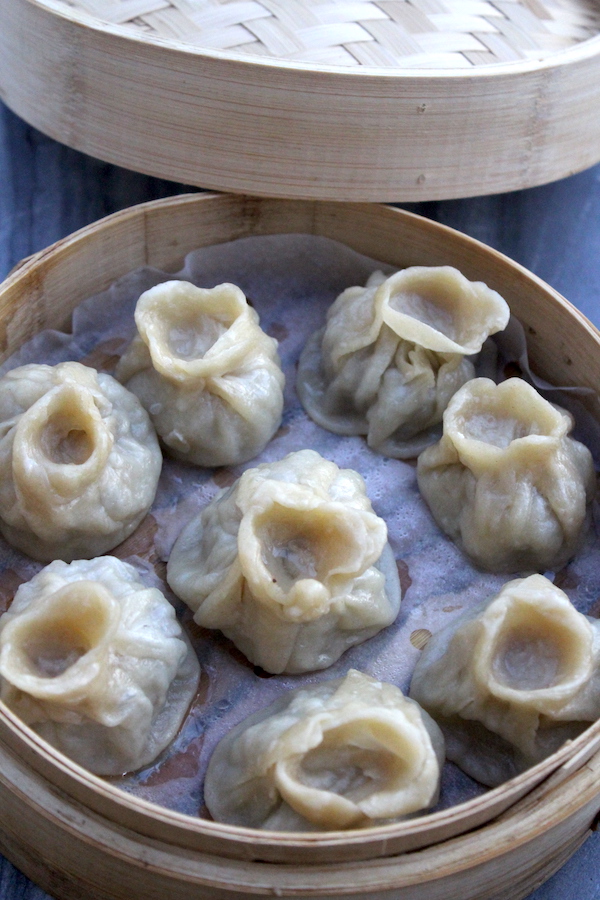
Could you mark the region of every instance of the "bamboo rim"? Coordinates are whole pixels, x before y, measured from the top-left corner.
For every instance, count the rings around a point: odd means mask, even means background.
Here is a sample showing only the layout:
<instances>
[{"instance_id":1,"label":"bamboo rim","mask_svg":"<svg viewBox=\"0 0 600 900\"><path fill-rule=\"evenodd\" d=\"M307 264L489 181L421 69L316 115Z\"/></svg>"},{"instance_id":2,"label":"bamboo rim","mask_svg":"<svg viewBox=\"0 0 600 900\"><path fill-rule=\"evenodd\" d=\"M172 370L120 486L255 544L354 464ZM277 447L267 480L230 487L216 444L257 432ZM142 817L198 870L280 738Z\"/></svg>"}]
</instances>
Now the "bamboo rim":
<instances>
[{"instance_id":1,"label":"bamboo rim","mask_svg":"<svg viewBox=\"0 0 600 900\"><path fill-rule=\"evenodd\" d=\"M21 759L0 747L0 793L5 812L0 849L39 884L63 900L77 900L83 890L92 899L160 897L167 891L174 900L260 896L304 897L319 900L342 897L405 900L519 900L553 874L583 842L600 805L597 784L600 767L600 753L594 756L558 787L549 782L525 798L506 815L480 829L414 853L380 859L305 866L297 863L286 865L230 859L173 847L164 839L148 841L126 826L114 824L71 801L46 781L36 776Z\"/></svg>"},{"instance_id":2,"label":"bamboo rim","mask_svg":"<svg viewBox=\"0 0 600 900\"><path fill-rule=\"evenodd\" d=\"M266 200L224 195L198 194L151 202L114 214L75 233L20 264L0 287L0 343L4 358L26 339L45 327L65 327L76 304L84 297L105 289L117 278L144 263L168 269L178 267L188 250L249 235L300 231L335 238L374 258L374 246L386 247L379 257L396 265L450 263L462 268L467 277L485 276L492 287L502 286L510 305L521 303L520 316L532 343L534 361L543 362L543 347L546 339L563 346L565 326L578 326L578 382L594 387L600 336L594 327L560 295L522 267L467 236L402 210L363 204L340 205L332 203ZM175 813L129 795L80 768L44 742L0 703L0 744L71 799L109 820L150 838L167 840L174 846L218 854L227 858L285 861L291 850L295 861L317 863L385 857L444 841L502 814L527 797L558 786L586 764L600 746L600 721L551 757L506 784L462 805L405 822L361 831L299 835L263 832L223 825ZM552 359L552 368L565 383L573 382L573 360L564 353ZM563 320L558 326L550 311ZM536 317L536 306L547 314Z\"/></svg>"},{"instance_id":3,"label":"bamboo rim","mask_svg":"<svg viewBox=\"0 0 600 900\"><path fill-rule=\"evenodd\" d=\"M415 201L487 194L545 183L595 164L600 153L600 34L539 59L499 62L462 69L334 65L258 56L194 46L179 40L111 24L57 0L5 0L0 6L0 91L10 108L48 135L88 154L144 173L202 187L265 196L360 201Z\"/></svg>"}]
</instances>

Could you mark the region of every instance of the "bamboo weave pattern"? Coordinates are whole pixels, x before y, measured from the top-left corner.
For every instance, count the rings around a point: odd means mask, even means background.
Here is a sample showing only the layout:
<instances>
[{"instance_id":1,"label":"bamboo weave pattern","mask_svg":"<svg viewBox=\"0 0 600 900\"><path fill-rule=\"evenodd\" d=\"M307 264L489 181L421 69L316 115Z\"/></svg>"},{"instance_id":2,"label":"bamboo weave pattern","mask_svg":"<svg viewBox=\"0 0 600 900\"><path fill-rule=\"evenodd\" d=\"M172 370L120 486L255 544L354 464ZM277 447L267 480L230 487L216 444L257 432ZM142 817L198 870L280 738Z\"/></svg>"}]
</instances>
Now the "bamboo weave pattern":
<instances>
[{"instance_id":1,"label":"bamboo weave pattern","mask_svg":"<svg viewBox=\"0 0 600 900\"><path fill-rule=\"evenodd\" d=\"M433 68L460 68L528 59L539 60L600 33L600 7L591 0L405 0L231 0L61 0L69 6L86 11L105 22L140 30L207 49L233 52L255 57L266 57L337 66L357 66Z\"/></svg>"}]
</instances>

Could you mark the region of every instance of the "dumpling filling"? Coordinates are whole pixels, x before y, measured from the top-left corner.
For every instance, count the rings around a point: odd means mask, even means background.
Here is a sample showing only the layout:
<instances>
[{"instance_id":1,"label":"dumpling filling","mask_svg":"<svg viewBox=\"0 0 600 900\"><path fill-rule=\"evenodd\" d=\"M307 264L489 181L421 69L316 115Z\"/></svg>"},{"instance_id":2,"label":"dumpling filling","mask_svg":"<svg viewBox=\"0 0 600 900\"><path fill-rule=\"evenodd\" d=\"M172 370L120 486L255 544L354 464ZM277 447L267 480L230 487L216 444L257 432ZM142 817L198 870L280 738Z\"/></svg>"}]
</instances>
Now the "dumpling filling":
<instances>
[{"instance_id":1,"label":"dumpling filling","mask_svg":"<svg viewBox=\"0 0 600 900\"><path fill-rule=\"evenodd\" d=\"M227 330L226 325L212 317L198 314L169 323L167 342L172 354L183 360L201 359Z\"/></svg>"},{"instance_id":2,"label":"dumpling filling","mask_svg":"<svg viewBox=\"0 0 600 900\"><path fill-rule=\"evenodd\" d=\"M71 406L66 413L56 413L48 419L43 431L41 442L42 450L51 462L62 465L81 465L88 461L94 450L94 440L87 422L83 422L75 416Z\"/></svg>"}]
</instances>

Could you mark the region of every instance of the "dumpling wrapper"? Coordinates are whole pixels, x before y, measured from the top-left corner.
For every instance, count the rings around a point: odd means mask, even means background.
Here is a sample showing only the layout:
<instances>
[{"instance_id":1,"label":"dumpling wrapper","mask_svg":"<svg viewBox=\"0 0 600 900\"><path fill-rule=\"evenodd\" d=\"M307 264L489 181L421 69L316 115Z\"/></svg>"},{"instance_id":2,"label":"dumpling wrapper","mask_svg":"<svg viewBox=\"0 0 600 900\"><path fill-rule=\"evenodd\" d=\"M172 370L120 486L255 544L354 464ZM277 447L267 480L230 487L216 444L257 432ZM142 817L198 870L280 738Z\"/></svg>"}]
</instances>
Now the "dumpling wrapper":
<instances>
[{"instance_id":1,"label":"dumpling wrapper","mask_svg":"<svg viewBox=\"0 0 600 900\"><path fill-rule=\"evenodd\" d=\"M226 283L211 289L203 289L183 281L168 281L155 286L142 294L136 306L135 321L139 332L119 363L115 376L137 395L147 411L166 450L175 458L203 466L235 465L252 458L262 451L279 426L282 414L284 377L277 352L277 341L262 332L257 314L238 287Z\"/></svg>"},{"instance_id":2,"label":"dumpling wrapper","mask_svg":"<svg viewBox=\"0 0 600 900\"><path fill-rule=\"evenodd\" d=\"M297 389L303 406L314 421L334 433L345 435L366 434L368 445L379 453L401 459L415 456L436 438L442 415L451 397L474 373L473 364L467 357L480 351L487 337L505 328L509 319L509 308L501 296L481 282L470 282L453 267L416 267L404 269L387 278L378 271L372 275L365 288L352 287L342 293L328 311L326 326L309 339L299 362Z\"/></svg>"},{"instance_id":3,"label":"dumpling wrapper","mask_svg":"<svg viewBox=\"0 0 600 900\"><path fill-rule=\"evenodd\" d=\"M308 831L357 828L394 821L430 807L437 801L444 750L443 736L431 718L395 686L378 681L353 669L345 677L292 691L238 725L217 746L211 758L205 781L205 803L215 820L241 826L283 831Z\"/></svg>"},{"instance_id":4,"label":"dumpling wrapper","mask_svg":"<svg viewBox=\"0 0 600 900\"><path fill-rule=\"evenodd\" d=\"M575 737L600 715L600 622L578 613L564 593L543 576L537 574L507 583L496 597L478 609L470 611L431 637L416 665L408 694L425 708L441 727L447 742L447 756L473 778L493 787L516 775L555 752L567 740Z\"/></svg>"},{"instance_id":5,"label":"dumpling wrapper","mask_svg":"<svg viewBox=\"0 0 600 900\"><path fill-rule=\"evenodd\" d=\"M0 698L34 731L73 760L98 775L119 775L151 763L174 738L196 691L200 672L195 653L176 619L174 609L158 589L144 587L133 567L113 557L103 557L89 561L53 562L19 588L10 608L0 619Z\"/></svg>"},{"instance_id":6,"label":"dumpling wrapper","mask_svg":"<svg viewBox=\"0 0 600 900\"><path fill-rule=\"evenodd\" d=\"M167 567L167 580L173 591L191 608L198 625L222 630L252 662L273 673L311 671L328 667L348 648L372 636L395 620L401 599L397 566L387 540L387 526L374 512L359 473L341 469L312 450L304 450L246 471L232 488L220 495L183 529L174 546Z\"/></svg>"},{"instance_id":7,"label":"dumpling wrapper","mask_svg":"<svg viewBox=\"0 0 600 900\"><path fill-rule=\"evenodd\" d=\"M111 377L74 361L53 366L32 364L11 370L0 381L0 531L9 543L40 561L94 557L113 549L134 531L153 503L162 466L162 456L153 427L137 398Z\"/></svg>"},{"instance_id":8,"label":"dumpling wrapper","mask_svg":"<svg viewBox=\"0 0 600 900\"><path fill-rule=\"evenodd\" d=\"M437 523L481 568L495 572L518 572L555 570L563 566L578 550L589 520L589 508L595 494L596 482L591 454L585 446L568 436L574 424L570 414L548 402L523 380L512 378L498 385L489 379L479 378L471 381L454 396L444 415L444 431L441 440L420 454L417 471L419 488Z\"/></svg>"}]
</instances>

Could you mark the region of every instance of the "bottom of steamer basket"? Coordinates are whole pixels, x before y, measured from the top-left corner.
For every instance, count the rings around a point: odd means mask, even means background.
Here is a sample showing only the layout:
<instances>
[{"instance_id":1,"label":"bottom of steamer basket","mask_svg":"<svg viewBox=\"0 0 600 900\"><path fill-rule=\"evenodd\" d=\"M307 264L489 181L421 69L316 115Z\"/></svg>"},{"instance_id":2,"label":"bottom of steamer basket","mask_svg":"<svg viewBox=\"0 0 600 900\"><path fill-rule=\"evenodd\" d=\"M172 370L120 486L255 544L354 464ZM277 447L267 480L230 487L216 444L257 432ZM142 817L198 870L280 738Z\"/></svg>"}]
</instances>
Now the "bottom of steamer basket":
<instances>
[{"instance_id":1,"label":"bottom of steamer basket","mask_svg":"<svg viewBox=\"0 0 600 900\"><path fill-rule=\"evenodd\" d=\"M0 746L0 807L2 811L0 851L36 883L59 900L168 900L238 900L245 897L290 897L322 900L521 900L559 869L584 841L599 807L600 752L564 780L554 776L499 819L471 833L416 852L359 863L301 866L295 864L249 863L179 848L141 836L86 809L36 774L11 753Z\"/></svg>"},{"instance_id":2,"label":"bottom of steamer basket","mask_svg":"<svg viewBox=\"0 0 600 900\"><path fill-rule=\"evenodd\" d=\"M279 863L244 861L239 846L231 852L235 859L173 845L165 833L157 837L160 819L132 815L127 828L105 796L100 805L108 818L92 812L69 797L71 773L60 770L64 793L31 770L0 743L0 851L55 897L69 900L219 900L275 896L325 900L519 900L553 874L582 843L600 803L600 754L582 766L581 753L497 819L460 837L400 855L359 860L357 831L343 849L352 862L303 862L295 849L277 844ZM515 264L462 235L401 210L370 205L261 200L253 198L207 194L157 201L115 214L39 253L0 288L5 337L12 351L40 327L62 327L79 299L105 289L119 276L144 263L169 270L178 268L186 251L244 236L294 231L318 234L339 240L358 251L398 265L450 263L504 291L528 331L530 348L542 375L598 388L598 334L556 293ZM32 759L39 751L25 741L21 730L4 723L0 738ZM567 357L564 342L569 335L579 354ZM55 762L41 754L44 769L51 777ZM322 861L329 850L325 841L315 846ZM596 745L587 735L584 753L590 755ZM185 847L195 846L196 836L186 831ZM152 838L139 834L150 821ZM377 838L377 853L384 853L384 839ZM86 797L96 788L82 781Z\"/></svg>"}]
</instances>

